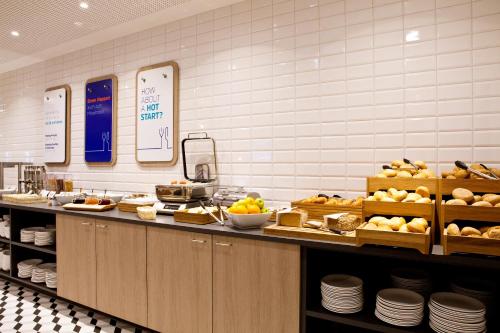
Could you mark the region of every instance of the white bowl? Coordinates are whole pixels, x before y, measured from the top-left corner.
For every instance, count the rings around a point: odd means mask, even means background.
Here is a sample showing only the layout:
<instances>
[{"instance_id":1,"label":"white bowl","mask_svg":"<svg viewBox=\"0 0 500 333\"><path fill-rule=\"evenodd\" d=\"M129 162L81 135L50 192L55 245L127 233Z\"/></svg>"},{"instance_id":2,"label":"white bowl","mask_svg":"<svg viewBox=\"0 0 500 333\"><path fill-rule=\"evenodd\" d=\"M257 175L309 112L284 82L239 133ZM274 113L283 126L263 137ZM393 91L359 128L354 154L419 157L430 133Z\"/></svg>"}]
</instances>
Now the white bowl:
<instances>
[{"instance_id":1,"label":"white bowl","mask_svg":"<svg viewBox=\"0 0 500 333\"><path fill-rule=\"evenodd\" d=\"M64 205L64 204L71 203L75 197L75 195L63 194L56 194L55 197L56 200L59 204Z\"/></svg>"},{"instance_id":2,"label":"white bowl","mask_svg":"<svg viewBox=\"0 0 500 333\"><path fill-rule=\"evenodd\" d=\"M96 195L97 198L105 198L110 199L116 203L120 202L124 196L124 194L122 193L117 193L109 192L104 195L103 193L99 194Z\"/></svg>"},{"instance_id":3,"label":"white bowl","mask_svg":"<svg viewBox=\"0 0 500 333\"><path fill-rule=\"evenodd\" d=\"M251 214L236 214L228 213L230 222L237 228L242 229L248 229L259 228L266 223L272 214L270 211L269 213Z\"/></svg>"}]
</instances>

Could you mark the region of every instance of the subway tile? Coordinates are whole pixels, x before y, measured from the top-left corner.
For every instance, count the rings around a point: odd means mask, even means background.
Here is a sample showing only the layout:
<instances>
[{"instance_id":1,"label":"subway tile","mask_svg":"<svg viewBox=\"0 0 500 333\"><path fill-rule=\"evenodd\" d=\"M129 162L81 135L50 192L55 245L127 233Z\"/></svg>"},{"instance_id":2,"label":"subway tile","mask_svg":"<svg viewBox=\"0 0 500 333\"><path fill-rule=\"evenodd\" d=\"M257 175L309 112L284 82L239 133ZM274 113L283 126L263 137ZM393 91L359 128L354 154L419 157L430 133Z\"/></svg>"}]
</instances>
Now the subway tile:
<instances>
[{"instance_id":1,"label":"subway tile","mask_svg":"<svg viewBox=\"0 0 500 333\"><path fill-rule=\"evenodd\" d=\"M461 20L467 19L471 17L471 6L470 2L465 4L459 5L441 8L436 10L436 14L437 24L442 23Z\"/></svg>"},{"instance_id":2,"label":"subway tile","mask_svg":"<svg viewBox=\"0 0 500 333\"><path fill-rule=\"evenodd\" d=\"M464 83L472 81L472 68L468 67L451 69L439 70L437 72L437 81L438 85L442 85L454 83Z\"/></svg>"},{"instance_id":3,"label":"subway tile","mask_svg":"<svg viewBox=\"0 0 500 333\"><path fill-rule=\"evenodd\" d=\"M500 29L500 13L496 14L486 16L476 17L473 20L473 32L476 33L480 32Z\"/></svg>"},{"instance_id":4,"label":"subway tile","mask_svg":"<svg viewBox=\"0 0 500 333\"><path fill-rule=\"evenodd\" d=\"M473 142L473 138L472 131L458 131L456 132L439 132L438 143L439 147L453 147L472 146Z\"/></svg>"},{"instance_id":5,"label":"subway tile","mask_svg":"<svg viewBox=\"0 0 500 333\"><path fill-rule=\"evenodd\" d=\"M496 13L500 13L500 2L496 0L483 0L479 1L473 1L472 4L472 12L474 17L489 15Z\"/></svg>"},{"instance_id":6,"label":"subway tile","mask_svg":"<svg viewBox=\"0 0 500 333\"><path fill-rule=\"evenodd\" d=\"M500 62L500 47L493 47L495 48L491 48L476 50L473 51L473 63L475 66L480 65L491 64Z\"/></svg>"},{"instance_id":7,"label":"subway tile","mask_svg":"<svg viewBox=\"0 0 500 333\"><path fill-rule=\"evenodd\" d=\"M472 83L464 83L466 84L443 85L438 86L438 100L459 99L463 99L472 98Z\"/></svg>"},{"instance_id":8,"label":"subway tile","mask_svg":"<svg viewBox=\"0 0 500 333\"><path fill-rule=\"evenodd\" d=\"M425 11L430 10L434 10L435 6L435 0L406 0L403 2L404 12L405 14L409 14L412 13Z\"/></svg>"},{"instance_id":9,"label":"subway tile","mask_svg":"<svg viewBox=\"0 0 500 333\"><path fill-rule=\"evenodd\" d=\"M500 30L493 30L495 31L490 31L479 33L474 33L472 36L473 49L488 48L493 47L500 46Z\"/></svg>"}]
</instances>

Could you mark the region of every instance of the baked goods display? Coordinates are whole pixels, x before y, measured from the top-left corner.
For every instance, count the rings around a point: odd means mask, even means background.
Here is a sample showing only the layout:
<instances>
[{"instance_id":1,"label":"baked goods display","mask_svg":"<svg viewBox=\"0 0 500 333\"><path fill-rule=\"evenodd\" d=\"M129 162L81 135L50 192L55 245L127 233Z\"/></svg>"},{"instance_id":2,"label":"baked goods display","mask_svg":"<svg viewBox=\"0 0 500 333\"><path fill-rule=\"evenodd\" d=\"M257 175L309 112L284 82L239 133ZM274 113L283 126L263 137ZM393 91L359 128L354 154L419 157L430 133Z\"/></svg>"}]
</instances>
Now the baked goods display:
<instances>
[{"instance_id":1,"label":"baked goods display","mask_svg":"<svg viewBox=\"0 0 500 333\"><path fill-rule=\"evenodd\" d=\"M354 199L349 199L336 196L329 197L328 195L322 194L317 194L319 195L312 196L308 198L298 201L299 202L305 204L321 204L331 206L354 207L361 207L364 198L361 195Z\"/></svg>"},{"instance_id":2,"label":"baked goods display","mask_svg":"<svg viewBox=\"0 0 500 333\"><path fill-rule=\"evenodd\" d=\"M360 226L362 222L361 218L357 215L352 214L348 213L339 213L337 214L332 214L324 216L325 227L332 231L340 233L347 232L351 232L355 230Z\"/></svg>"},{"instance_id":3,"label":"baked goods display","mask_svg":"<svg viewBox=\"0 0 500 333\"><path fill-rule=\"evenodd\" d=\"M308 219L308 215L307 211L300 209L296 208L292 208L277 212L276 219L276 224L281 226L298 227L303 227Z\"/></svg>"},{"instance_id":4,"label":"baked goods display","mask_svg":"<svg viewBox=\"0 0 500 333\"><path fill-rule=\"evenodd\" d=\"M496 239L500 240L500 225L494 226L485 226L478 228L473 227L469 226L465 226L460 229L457 224L452 223L447 226L446 230L448 236L455 236L476 237L480 237L488 239Z\"/></svg>"},{"instance_id":5,"label":"baked goods display","mask_svg":"<svg viewBox=\"0 0 500 333\"><path fill-rule=\"evenodd\" d=\"M429 189L425 186L418 186L414 192L410 192L405 190L398 190L392 187L385 191L380 190L373 193L374 194L369 196L364 200L369 201L392 202L398 202L421 203L432 203L431 196Z\"/></svg>"},{"instance_id":6,"label":"baked goods display","mask_svg":"<svg viewBox=\"0 0 500 333\"><path fill-rule=\"evenodd\" d=\"M368 230L391 231L406 233L425 233L429 225L428 221L424 218L412 218L409 223L404 217L393 217L389 218L382 216L372 216L368 221L362 228Z\"/></svg>"},{"instance_id":7,"label":"baked goods display","mask_svg":"<svg viewBox=\"0 0 500 333\"><path fill-rule=\"evenodd\" d=\"M463 188L455 188L450 195L454 198L445 201L445 205L473 206L478 207L500 207L500 195L493 193L479 194L475 194L471 191L467 189Z\"/></svg>"},{"instance_id":8,"label":"baked goods display","mask_svg":"<svg viewBox=\"0 0 500 333\"><path fill-rule=\"evenodd\" d=\"M432 178L436 178L435 173L429 169L424 161L416 161L412 162L406 159L404 160L393 160L390 165L384 165L383 170L378 173L375 177L382 178L415 178L419 179Z\"/></svg>"},{"instance_id":9,"label":"baked goods display","mask_svg":"<svg viewBox=\"0 0 500 333\"><path fill-rule=\"evenodd\" d=\"M455 166L451 170L442 172L441 175L443 179L482 179L484 178L466 169ZM488 175L494 175L500 178L500 168L490 168L486 169L485 166L478 163L473 163L469 166L469 170L470 169L478 171L483 174Z\"/></svg>"}]
</instances>

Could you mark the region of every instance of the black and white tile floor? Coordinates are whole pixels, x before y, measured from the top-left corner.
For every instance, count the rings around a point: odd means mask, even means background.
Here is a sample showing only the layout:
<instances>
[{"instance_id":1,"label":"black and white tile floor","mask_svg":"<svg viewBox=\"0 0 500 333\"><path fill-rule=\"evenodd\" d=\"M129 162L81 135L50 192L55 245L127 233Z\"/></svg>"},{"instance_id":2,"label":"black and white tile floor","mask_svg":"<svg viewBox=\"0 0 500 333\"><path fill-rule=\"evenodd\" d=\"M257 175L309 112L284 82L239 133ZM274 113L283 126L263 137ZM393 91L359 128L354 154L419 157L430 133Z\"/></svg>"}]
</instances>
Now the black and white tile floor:
<instances>
[{"instance_id":1,"label":"black and white tile floor","mask_svg":"<svg viewBox=\"0 0 500 333\"><path fill-rule=\"evenodd\" d=\"M146 332L128 324L106 316L37 292L8 281L0 280L0 333L34 332L76 332L85 333L90 332L113 333Z\"/></svg>"}]
</instances>

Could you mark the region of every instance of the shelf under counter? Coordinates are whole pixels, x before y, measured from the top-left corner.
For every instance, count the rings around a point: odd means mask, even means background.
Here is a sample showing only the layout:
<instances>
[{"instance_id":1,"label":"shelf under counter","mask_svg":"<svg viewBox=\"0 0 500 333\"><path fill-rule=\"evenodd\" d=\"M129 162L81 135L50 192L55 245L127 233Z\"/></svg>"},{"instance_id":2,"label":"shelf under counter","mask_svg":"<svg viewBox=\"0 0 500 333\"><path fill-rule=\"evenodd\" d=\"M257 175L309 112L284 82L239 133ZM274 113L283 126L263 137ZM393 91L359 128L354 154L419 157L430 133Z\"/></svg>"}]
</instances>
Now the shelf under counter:
<instances>
[{"instance_id":1,"label":"shelf under counter","mask_svg":"<svg viewBox=\"0 0 500 333\"><path fill-rule=\"evenodd\" d=\"M13 241L9 242L15 246L33 250L49 254L56 255L56 247L55 245L41 246L35 245L31 243L25 243Z\"/></svg>"}]
</instances>

